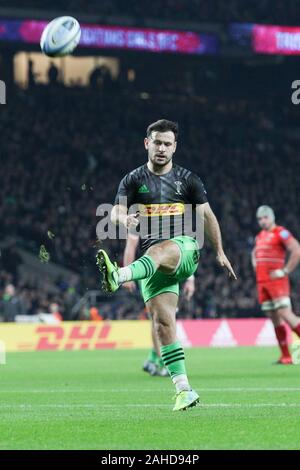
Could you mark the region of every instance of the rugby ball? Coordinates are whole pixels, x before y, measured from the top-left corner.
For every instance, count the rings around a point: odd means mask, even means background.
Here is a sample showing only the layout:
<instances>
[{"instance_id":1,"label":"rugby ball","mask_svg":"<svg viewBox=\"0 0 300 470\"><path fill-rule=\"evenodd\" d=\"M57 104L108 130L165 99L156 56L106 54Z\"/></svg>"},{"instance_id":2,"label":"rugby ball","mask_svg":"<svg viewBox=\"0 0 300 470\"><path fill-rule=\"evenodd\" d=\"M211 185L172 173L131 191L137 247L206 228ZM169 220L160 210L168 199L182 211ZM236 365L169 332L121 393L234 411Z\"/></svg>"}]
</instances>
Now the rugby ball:
<instances>
[{"instance_id":1,"label":"rugby ball","mask_svg":"<svg viewBox=\"0 0 300 470\"><path fill-rule=\"evenodd\" d=\"M42 52L51 57L61 57L72 53L78 44L81 36L81 29L78 21L74 18L70 16L64 16L53 19L44 29L40 40L40 45Z\"/></svg>"}]
</instances>

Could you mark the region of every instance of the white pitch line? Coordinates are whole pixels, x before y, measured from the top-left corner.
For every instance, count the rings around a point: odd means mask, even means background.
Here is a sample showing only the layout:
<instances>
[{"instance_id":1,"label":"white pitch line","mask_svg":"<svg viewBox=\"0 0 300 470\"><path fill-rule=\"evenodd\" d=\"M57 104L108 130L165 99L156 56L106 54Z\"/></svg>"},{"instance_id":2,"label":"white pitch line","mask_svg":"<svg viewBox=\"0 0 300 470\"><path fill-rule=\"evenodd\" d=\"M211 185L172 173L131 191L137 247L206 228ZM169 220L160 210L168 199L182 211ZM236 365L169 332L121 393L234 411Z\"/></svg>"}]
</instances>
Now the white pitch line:
<instances>
[{"instance_id":1,"label":"white pitch line","mask_svg":"<svg viewBox=\"0 0 300 470\"><path fill-rule=\"evenodd\" d=\"M43 389L27 389L12 390L8 389L6 390L0 389L0 393L29 394L36 394L73 393L82 393L86 394L93 393L154 393L169 392L168 388L155 389L154 388L144 389L130 389L118 388L110 389L106 388L100 389L76 389L72 388L64 389L49 389L51 390ZM256 392L300 392L300 387L268 387L262 388L258 387L248 388L238 388L234 387L230 388L201 388L195 387L198 392L212 393L210 392L225 393Z\"/></svg>"},{"instance_id":2,"label":"white pitch line","mask_svg":"<svg viewBox=\"0 0 300 470\"><path fill-rule=\"evenodd\" d=\"M106 404L0 404L0 409L8 409L15 408L23 409L46 408L72 409L79 408L92 408L90 409L101 408L143 408L166 407L170 408L170 404L122 404L110 404L104 403ZM259 403L255 404L237 403L210 403L208 404L201 404L197 405L197 408L300 408L300 403Z\"/></svg>"}]
</instances>

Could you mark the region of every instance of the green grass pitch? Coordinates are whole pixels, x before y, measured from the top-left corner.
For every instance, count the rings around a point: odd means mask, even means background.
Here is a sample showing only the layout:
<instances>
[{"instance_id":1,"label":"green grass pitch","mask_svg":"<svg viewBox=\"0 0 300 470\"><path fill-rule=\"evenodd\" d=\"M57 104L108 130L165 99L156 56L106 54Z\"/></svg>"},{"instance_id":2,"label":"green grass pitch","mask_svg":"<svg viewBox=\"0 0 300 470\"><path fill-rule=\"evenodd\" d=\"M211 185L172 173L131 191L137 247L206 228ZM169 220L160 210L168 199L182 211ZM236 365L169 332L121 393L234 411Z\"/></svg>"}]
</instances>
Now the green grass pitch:
<instances>
[{"instance_id":1,"label":"green grass pitch","mask_svg":"<svg viewBox=\"0 0 300 470\"><path fill-rule=\"evenodd\" d=\"M225 349L186 349L187 366L191 384L200 393L202 405L187 411L176 413L172 412L174 390L170 379L149 376L140 370L147 351L137 350L117 350L17 353L7 354L7 365L0 365L0 449L149 449L300 449L300 366L274 366L270 364L279 356L276 348L231 348Z\"/></svg>"}]
</instances>

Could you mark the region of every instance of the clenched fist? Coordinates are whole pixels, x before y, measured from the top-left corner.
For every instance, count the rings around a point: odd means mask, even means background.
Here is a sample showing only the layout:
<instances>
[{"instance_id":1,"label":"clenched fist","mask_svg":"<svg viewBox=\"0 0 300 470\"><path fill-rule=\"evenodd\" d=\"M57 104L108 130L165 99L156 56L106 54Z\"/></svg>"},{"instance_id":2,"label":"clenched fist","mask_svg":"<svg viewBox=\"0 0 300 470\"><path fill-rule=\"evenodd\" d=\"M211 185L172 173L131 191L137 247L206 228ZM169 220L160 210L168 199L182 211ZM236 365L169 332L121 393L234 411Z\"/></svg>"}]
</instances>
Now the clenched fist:
<instances>
[{"instance_id":1,"label":"clenched fist","mask_svg":"<svg viewBox=\"0 0 300 470\"><path fill-rule=\"evenodd\" d=\"M127 229L136 228L139 224L140 223L138 219L139 215L139 213L137 213L135 214L127 215L125 221L125 225Z\"/></svg>"}]
</instances>

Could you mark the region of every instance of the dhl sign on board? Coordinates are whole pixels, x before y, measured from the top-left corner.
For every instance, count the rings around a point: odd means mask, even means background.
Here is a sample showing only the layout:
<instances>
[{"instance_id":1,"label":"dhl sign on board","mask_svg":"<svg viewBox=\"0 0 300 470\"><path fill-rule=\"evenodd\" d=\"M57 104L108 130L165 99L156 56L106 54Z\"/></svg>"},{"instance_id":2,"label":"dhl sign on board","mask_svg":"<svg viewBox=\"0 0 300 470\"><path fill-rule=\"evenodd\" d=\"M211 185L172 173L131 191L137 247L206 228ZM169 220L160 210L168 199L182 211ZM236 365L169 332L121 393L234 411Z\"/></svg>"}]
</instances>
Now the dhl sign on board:
<instances>
[{"instance_id":1,"label":"dhl sign on board","mask_svg":"<svg viewBox=\"0 0 300 470\"><path fill-rule=\"evenodd\" d=\"M150 322L141 320L133 321L128 321L80 322L63 322L57 325L33 324L0 323L0 342L6 352L17 351L39 351L84 350L138 348L151 348ZM273 326L269 319L253 319L242 319L184 320L177 321L177 336L183 347L225 347L248 346L273 346L277 344ZM289 330L289 341L295 340Z\"/></svg>"},{"instance_id":2,"label":"dhl sign on board","mask_svg":"<svg viewBox=\"0 0 300 470\"><path fill-rule=\"evenodd\" d=\"M118 321L114 322L65 322L55 325L32 324L24 325L9 323L0 324L0 340L5 343L6 351L20 351L51 350L55 351L64 350L102 349L141 348L150 347L150 331L148 322L138 321Z\"/></svg>"}]
</instances>

